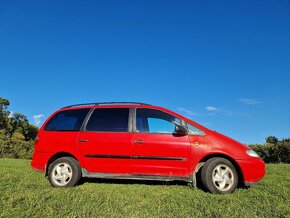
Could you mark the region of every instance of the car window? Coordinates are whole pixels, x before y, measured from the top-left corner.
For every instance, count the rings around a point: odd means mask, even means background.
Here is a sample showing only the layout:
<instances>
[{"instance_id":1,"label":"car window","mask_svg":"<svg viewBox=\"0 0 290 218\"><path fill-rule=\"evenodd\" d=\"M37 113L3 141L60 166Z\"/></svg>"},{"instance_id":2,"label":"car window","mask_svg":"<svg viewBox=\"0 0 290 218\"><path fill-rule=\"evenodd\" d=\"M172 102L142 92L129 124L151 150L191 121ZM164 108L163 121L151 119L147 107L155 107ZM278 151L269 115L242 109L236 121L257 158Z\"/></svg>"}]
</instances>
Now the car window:
<instances>
[{"instance_id":1,"label":"car window","mask_svg":"<svg viewBox=\"0 0 290 218\"><path fill-rule=\"evenodd\" d=\"M48 122L44 128L45 131L79 131L84 120L86 116L90 109L79 109L77 110L70 110L62 111L54 115Z\"/></svg>"},{"instance_id":2,"label":"car window","mask_svg":"<svg viewBox=\"0 0 290 218\"><path fill-rule=\"evenodd\" d=\"M136 131L138 132L159 133L168 133L172 134L174 131L174 127L175 127L174 123L180 124L180 119L173 116L164 112L152 109L137 109L136 118Z\"/></svg>"},{"instance_id":3,"label":"car window","mask_svg":"<svg viewBox=\"0 0 290 218\"><path fill-rule=\"evenodd\" d=\"M188 133L191 135L205 135L205 132L204 132L198 128L188 123L186 123L188 129Z\"/></svg>"},{"instance_id":4,"label":"car window","mask_svg":"<svg viewBox=\"0 0 290 218\"><path fill-rule=\"evenodd\" d=\"M95 109L89 120L87 125L86 128L87 131L108 132L126 132L128 131L128 127L129 109L127 108L104 108L100 109Z\"/></svg>"}]
</instances>

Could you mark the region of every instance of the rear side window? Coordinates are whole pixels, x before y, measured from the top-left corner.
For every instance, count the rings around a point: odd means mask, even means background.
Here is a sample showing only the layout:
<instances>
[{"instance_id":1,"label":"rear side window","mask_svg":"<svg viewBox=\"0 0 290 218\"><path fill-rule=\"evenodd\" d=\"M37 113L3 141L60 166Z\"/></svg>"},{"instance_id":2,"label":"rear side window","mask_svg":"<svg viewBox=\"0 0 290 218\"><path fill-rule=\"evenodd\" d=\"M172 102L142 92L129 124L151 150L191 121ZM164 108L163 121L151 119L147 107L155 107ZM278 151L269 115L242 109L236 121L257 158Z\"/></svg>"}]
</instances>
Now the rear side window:
<instances>
[{"instance_id":1,"label":"rear side window","mask_svg":"<svg viewBox=\"0 0 290 218\"><path fill-rule=\"evenodd\" d=\"M108 132L127 132L128 130L129 109L127 108L105 108L103 109L95 109L92 115L91 116L86 128L87 131Z\"/></svg>"},{"instance_id":2,"label":"rear side window","mask_svg":"<svg viewBox=\"0 0 290 218\"><path fill-rule=\"evenodd\" d=\"M54 115L48 122L44 128L45 131L79 131L84 120L86 116L90 109L79 109L77 110L70 110L62 111Z\"/></svg>"}]
</instances>

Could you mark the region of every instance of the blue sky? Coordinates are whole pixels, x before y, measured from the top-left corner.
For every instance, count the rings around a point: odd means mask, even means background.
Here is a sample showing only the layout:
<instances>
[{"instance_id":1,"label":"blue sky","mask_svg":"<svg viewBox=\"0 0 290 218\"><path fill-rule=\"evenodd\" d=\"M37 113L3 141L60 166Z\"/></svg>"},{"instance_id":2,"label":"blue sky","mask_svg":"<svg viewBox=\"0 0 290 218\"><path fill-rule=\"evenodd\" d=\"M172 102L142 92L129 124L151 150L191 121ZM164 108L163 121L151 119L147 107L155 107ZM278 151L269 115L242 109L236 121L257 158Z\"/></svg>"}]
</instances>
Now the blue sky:
<instances>
[{"instance_id":1,"label":"blue sky","mask_svg":"<svg viewBox=\"0 0 290 218\"><path fill-rule=\"evenodd\" d=\"M10 110L23 113L28 116L31 123L35 121L33 116L42 122L54 111L63 106L76 103L107 101L140 101L169 108L190 118L209 128L223 133L244 143L262 143L267 135L274 135L280 138L290 137L290 4L289 0L199 1L116 1L15 1L0 1L0 96L10 100Z\"/></svg>"}]
</instances>

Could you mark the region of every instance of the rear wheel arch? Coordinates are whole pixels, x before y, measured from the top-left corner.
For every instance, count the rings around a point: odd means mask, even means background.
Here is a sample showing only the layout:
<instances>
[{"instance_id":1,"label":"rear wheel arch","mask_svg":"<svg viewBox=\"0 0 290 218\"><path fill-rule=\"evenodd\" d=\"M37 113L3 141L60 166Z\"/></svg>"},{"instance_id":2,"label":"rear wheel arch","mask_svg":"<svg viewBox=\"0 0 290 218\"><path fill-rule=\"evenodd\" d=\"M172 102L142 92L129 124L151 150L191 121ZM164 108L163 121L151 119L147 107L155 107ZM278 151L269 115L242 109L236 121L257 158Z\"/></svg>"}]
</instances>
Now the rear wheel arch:
<instances>
[{"instance_id":1,"label":"rear wheel arch","mask_svg":"<svg viewBox=\"0 0 290 218\"><path fill-rule=\"evenodd\" d=\"M60 152L56 153L52 156L50 158L47 163L45 171L45 176L47 176L49 167L54 161L60 158L65 157L71 157L75 159L75 160L79 162L79 161L75 156L70 153L66 152Z\"/></svg>"},{"instance_id":2,"label":"rear wheel arch","mask_svg":"<svg viewBox=\"0 0 290 218\"><path fill-rule=\"evenodd\" d=\"M232 158L230 156L218 153L214 153L216 154L211 154L204 157L199 161L195 170L196 175L197 174L200 173L201 170L205 162L212 158L216 158L218 157L226 159L232 163L235 168L238 175L238 187L244 187L244 176L242 171L240 167L236 161Z\"/></svg>"}]
</instances>

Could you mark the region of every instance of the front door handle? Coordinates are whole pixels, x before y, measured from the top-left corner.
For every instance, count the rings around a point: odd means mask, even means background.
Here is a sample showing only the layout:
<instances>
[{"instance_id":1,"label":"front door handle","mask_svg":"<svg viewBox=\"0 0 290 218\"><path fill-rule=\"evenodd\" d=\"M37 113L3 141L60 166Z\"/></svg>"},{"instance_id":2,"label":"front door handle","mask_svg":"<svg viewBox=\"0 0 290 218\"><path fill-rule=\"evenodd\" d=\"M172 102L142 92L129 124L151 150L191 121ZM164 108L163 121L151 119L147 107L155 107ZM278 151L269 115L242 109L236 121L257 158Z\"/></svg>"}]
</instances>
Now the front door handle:
<instances>
[{"instance_id":1,"label":"front door handle","mask_svg":"<svg viewBox=\"0 0 290 218\"><path fill-rule=\"evenodd\" d=\"M87 139L80 139L79 142L83 142L82 143L90 141Z\"/></svg>"},{"instance_id":2,"label":"front door handle","mask_svg":"<svg viewBox=\"0 0 290 218\"><path fill-rule=\"evenodd\" d=\"M134 140L133 143L136 144L144 144L144 141L140 139L136 140Z\"/></svg>"}]
</instances>

